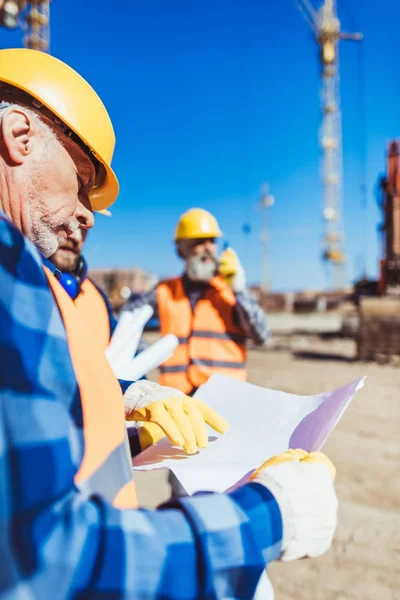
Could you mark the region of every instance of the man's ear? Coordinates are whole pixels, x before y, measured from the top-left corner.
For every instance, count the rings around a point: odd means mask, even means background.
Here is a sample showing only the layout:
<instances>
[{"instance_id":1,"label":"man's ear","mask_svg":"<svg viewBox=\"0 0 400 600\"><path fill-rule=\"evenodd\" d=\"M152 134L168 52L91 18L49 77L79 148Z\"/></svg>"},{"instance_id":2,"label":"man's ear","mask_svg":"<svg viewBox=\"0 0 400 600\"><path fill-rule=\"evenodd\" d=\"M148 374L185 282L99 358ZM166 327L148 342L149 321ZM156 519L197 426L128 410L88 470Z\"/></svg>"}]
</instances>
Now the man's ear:
<instances>
[{"instance_id":1,"label":"man's ear","mask_svg":"<svg viewBox=\"0 0 400 600\"><path fill-rule=\"evenodd\" d=\"M179 257L184 260L186 259L184 252L181 250L183 250L182 246L182 242L181 241L177 241L179 242L176 242L176 252Z\"/></svg>"},{"instance_id":2,"label":"man's ear","mask_svg":"<svg viewBox=\"0 0 400 600\"><path fill-rule=\"evenodd\" d=\"M10 108L3 116L0 127L4 145L9 157L10 161L15 164L22 164L25 160L32 150L32 139L36 132L36 128L32 119L25 111L21 109Z\"/></svg>"}]
</instances>

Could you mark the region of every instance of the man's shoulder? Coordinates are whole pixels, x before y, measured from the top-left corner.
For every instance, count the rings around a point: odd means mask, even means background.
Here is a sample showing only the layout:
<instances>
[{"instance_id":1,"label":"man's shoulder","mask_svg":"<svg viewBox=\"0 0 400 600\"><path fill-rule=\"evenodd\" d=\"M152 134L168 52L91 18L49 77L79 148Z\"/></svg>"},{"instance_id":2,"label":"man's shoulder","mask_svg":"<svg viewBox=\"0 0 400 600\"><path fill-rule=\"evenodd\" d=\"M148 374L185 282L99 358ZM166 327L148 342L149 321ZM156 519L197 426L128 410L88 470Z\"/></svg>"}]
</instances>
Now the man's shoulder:
<instances>
[{"instance_id":1,"label":"man's shoulder","mask_svg":"<svg viewBox=\"0 0 400 600\"><path fill-rule=\"evenodd\" d=\"M65 336L60 318L48 286L40 255L31 242L8 220L0 214L0 321L1 336L3 347L16 350L17 355L26 352L27 364L35 365L44 352L44 341L51 334L52 338L58 340ZM13 361L15 356L11 351L7 360ZM32 373L37 372L32 368Z\"/></svg>"},{"instance_id":2,"label":"man's shoulder","mask_svg":"<svg viewBox=\"0 0 400 600\"><path fill-rule=\"evenodd\" d=\"M157 299L159 303L168 298L179 298L185 293L184 290L183 279L180 275L176 277L161 279L158 284L156 289L157 295Z\"/></svg>"},{"instance_id":3,"label":"man's shoulder","mask_svg":"<svg viewBox=\"0 0 400 600\"><path fill-rule=\"evenodd\" d=\"M174 276L176 277L165 278L160 280L157 285L156 287L159 288L163 286L168 286L170 287L179 285L182 281L182 276Z\"/></svg>"},{"instance_id":4,"label":"man's shoulder","mask_svg":"<svg viewBox=\"0 0 400 600\"><path fill-rule=\"evenodd\" d=\"M39 253L33 245L15 226L12 222L0 213L0 266L3 273L17 280L21 280L26 284L35 287L46 287L45 277L43 272L41 259Z\"/></svg>"}]
</instances>

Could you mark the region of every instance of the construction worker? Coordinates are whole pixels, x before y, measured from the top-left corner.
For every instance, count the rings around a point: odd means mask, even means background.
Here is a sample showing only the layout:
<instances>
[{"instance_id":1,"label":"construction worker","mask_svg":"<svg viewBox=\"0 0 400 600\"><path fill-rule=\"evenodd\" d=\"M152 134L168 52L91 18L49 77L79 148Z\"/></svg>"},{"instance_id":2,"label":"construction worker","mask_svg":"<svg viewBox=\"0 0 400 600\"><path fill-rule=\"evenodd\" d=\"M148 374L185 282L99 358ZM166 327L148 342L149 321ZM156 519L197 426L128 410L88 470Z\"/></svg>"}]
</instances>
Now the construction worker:
<instances>
[{"instance_id":1,"label":"construction worker","mask_svg":"<svg viewBox=\"0 0 400 600\"><path fill-rule=\"evenodd\" d=\"M265 343L269 335L266 316L247 290L244 270L235 252L229 247L217 258L217 239L223 236L215 217L203 209L193 208L182 215L176 228L175 241L178 254L185 262L185 271L183 276L162 281L152 290L127 305L128 310L132 310L144 304L150 304L159 318L162 336L173 332L178 338L180 343L173 356L160 367L160 384L179 389L189 396L214 373L218 372L242 380L246 380L246 340L250 338L257 346Z\"/></svg>"},{"instance_id":2,"label":"construction worker","mask_svg":"<svg viewBox=\"0 0 400 600\"><path fill-rule=\"evenodd\" d=\"M0 315L1 375L0 465L1 471L0 598L49 598L56 600L71 598L149 598L178 599L251 598L266 564L280 557L284 560L320 555L330 547L336 524L337 502L333 484L333 465L324 455L292 451L269 462L255 473L252 482L229 494L207 494L178 501L157 511L137 511L128 456L124 449L125 413L122 392L95 337L52 272L43 265L41 254L48 258L78 227L89 229L94 223L92 211L107 208L118 196L118 183L110 165L114 144L113 128L103 104L87 82L61 61L30 49L0 50ZM206 445L205 422L222 432L227 426L214 411L186 396L165 397L161 386L147 397L143 394L126 411L137 420L153 420L181 445L193 435L195 444Z\"/></svg>"}]
</instances>

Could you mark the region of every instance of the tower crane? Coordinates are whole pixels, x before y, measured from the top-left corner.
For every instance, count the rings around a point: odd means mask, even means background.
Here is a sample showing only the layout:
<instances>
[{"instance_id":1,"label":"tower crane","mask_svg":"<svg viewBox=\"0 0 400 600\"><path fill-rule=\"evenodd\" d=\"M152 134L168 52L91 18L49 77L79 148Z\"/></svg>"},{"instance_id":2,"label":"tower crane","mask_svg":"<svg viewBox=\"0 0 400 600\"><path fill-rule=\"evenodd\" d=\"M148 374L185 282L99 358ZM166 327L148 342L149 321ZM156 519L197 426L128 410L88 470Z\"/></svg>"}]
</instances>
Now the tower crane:
<instances>
[{"instance_id":1,"label":"tower crane","mask_svg":"<svg viewBox=\"0 0 400 600\"><path fill-rule=\"evenodd\" d=\"M49 52L50 44L50 0L0 0L0 25L10 29L14 29L21 25L25 33L23 38L23 42L25 47L45 52Z\"/></svg>"},{"instance_id":2,"label":"tower crane","mask_svg":"<svg viewBox=\"0 0 400 600\"><path fill-rule=\"evenodd\" d=\"M310 0L294 0L312 30L320 50L320 54L322 86L322 122L320 132L320 144L323 156L323 210L322 215L325 222L325 227L322 258L331 266L331 285L335 288L343 288L346 283L346 267L345 244L343 220L343 193L342 172L343 168L342 149L342 125L340 101L340 84L338 46L341 40L361 41L364 36L360 33L344 33L341 29L341 24L338 18L335 0L325 0L318 10L313 7Z\"/></svg>"}]
</instances>

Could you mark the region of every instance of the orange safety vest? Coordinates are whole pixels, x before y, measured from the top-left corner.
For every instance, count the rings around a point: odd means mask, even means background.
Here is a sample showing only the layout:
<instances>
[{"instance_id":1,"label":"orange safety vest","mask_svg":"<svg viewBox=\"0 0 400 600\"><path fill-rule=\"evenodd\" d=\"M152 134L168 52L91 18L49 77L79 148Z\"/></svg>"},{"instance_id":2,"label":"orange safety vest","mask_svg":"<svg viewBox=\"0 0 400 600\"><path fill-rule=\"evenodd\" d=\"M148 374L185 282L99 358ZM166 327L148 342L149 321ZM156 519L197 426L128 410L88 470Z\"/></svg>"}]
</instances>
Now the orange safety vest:
<instances>
[{"instance_id":1,"label":"orange safety vest","mask_svg":"<svg viewBox=\"0 0 400 600\"><path fill-rule=\"evenodd\" d=\"M136 494L132 474L132 468L127 437L122 392L118 383L104 354L104 348L99 346L96 336L92 336L84 320L71 299L50 271L44 266L49 285L59 309L65 326L70 353L80 392L82 406L85 444L83 460L75 477L75 483L82 493L88 495L99 494L119 508L133 508L137 506Z\"/></svg>"},{"instance_id":2,"label":"orange safety vest","mask_svg":"<svg viewBox=\"0 0 400 600\"><path fill-rule=\"evenodd\" d=\"M162 336L171 333L178 337L179 345L172 356L160 368L160 383L188 393L206 382L213 373L220 373L245 381L246 377L245 363L246 359L246 337L241 329L234 323L234 307L236 303L235 295L222 278L218 276L212 279L203 296L197 303L193 312L188 298L185 292L183 282L181 277L161 282L157 288L157 299Z\"/></svg>"},{"instance_id":3,"label":"orange safety vest","mask_svg":"<svg viewBox=\"0 0 400 600\"><path fill-rule=\"evenodd\" d=\"M80 293L74 301L75 306L77 307L90 330L98 339L99 343L104 350L108 347L111 335L108 311L103 298L94 284L87 278L83 282L80 288Z\"/></svg>"}]
</instances>

